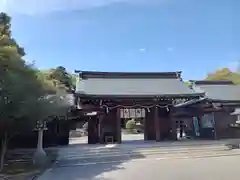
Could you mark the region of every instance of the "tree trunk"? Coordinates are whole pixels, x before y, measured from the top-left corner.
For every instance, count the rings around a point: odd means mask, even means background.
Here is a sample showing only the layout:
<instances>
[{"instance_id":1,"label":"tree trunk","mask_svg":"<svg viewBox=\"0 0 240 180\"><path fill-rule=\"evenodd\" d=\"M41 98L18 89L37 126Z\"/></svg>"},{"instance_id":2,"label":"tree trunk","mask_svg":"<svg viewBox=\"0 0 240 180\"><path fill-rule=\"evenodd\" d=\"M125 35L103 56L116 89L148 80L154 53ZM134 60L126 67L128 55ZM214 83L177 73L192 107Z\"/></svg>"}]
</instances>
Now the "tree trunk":
<instances>
[{"instance_id":1,"label":"tree trunk","mask_svg":"<svg viewBox=\"0 0 240 180\"><path fill-rule=\"evenodd\" d=\"M1 173L4 167L4 164L5 156L7 149L7 134L5 131L4 136L2 140L1 146L1 150L0 165L0 171Z\"/></svg>"}]
</instances>

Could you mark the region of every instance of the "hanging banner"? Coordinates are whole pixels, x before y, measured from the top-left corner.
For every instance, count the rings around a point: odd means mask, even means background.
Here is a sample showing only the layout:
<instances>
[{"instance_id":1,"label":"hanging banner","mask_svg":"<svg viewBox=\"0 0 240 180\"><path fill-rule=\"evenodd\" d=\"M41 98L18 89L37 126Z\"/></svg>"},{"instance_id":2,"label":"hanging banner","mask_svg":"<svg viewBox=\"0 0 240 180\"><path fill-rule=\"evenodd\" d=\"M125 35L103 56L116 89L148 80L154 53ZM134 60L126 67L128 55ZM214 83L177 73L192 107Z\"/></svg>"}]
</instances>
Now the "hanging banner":
<instances>
[{"instance_id":1,"label":"hanging banner","mask_svg":"<svg viewBox=\"0 0 240 180\"><path fill-rule=\"evenodd\" d=\"M120 118L128 119L133 118L144 118L145 116L145 110L144 108L140 108L136 109L132 108L130 109L120 109Z\"/></svg>"},{"instance_id":2,"label":"hanging banner","mask_svg":"<svg viewBox=\"0 0 240 180\"><path fill-rule=\"evenodd\" d=\"M130 109L130 118L136 118L136 116L135 109Z\"/></svg>"},{"instance_id":3,"label":"hanging banner","mask_svg":"<svg viewBox=\"0 0 240 180\"><path fill-rule=\"evenodd\" d=\"M195 134L196 136L200 136L199 128L199 124L198 119L197 117L193 117L193 122Z\"/></svg>"},{"instance_id":4,"label":"hanging banner","mask_svg":"<svg viewBox=\"0 0 240 180\"><path fill-rule=\"evenodd\" d=\"M124 114L123 118L127 119L131 117L130 116L129 109L123 109L124 113Z\"/></svg>"},{"instance_id":5,"label":"hanging banner","mask_svg":"<svg viewBox=\"0 0 240 180\"><path fill-rule=\"evenodd\" d=\"M136 113L136 118L141 118L142 117L142 113L141 109L136 109L135 115Z\"/></svg>"},{"instance_id":6,"label":"hanging banner","mask_svg":"<svg viewBox=\"0 0 240 180\"><path fill-rule=\"evenodd\" d=\"M146 115L146 110L145 109L141 109L142 113L141 111L142 118L143 116L145 119Z\"/></svg>"}]
</instances>

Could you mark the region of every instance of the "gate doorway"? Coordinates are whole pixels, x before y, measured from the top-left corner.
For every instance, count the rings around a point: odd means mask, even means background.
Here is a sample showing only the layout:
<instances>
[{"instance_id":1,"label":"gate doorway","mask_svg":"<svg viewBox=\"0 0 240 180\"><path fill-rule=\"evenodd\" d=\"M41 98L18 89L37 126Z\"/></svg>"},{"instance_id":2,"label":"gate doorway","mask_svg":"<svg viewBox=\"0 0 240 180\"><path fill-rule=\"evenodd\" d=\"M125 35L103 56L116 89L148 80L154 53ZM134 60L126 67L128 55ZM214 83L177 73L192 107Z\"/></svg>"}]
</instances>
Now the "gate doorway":
<instances>
[{"instance_id":1,"label":"gate doorway","mask_svg":"<svg viewBox=\"0 0 240 180\"><path fill-rule=\"evenodd\" d=\"M138 141L144 141L145 131L144 129L146 117L146 110L143 108L123 108L121 109L120 110L121 128L121 137L122 143L128 143Z\"/></svg>"},{"instance_id":2,"label":"gate doorway","mask_svg":"<svg viewBox=\"0 0 240 180\"><path fill-rule=\"evenodd\" d=\"M86 113L86 115L81 117L77 117L72 120L72 126L69 133L69 144L97 144L99 141L99 120L96 112L92 112L90 113Z\"/></svg>"},{"instance_id":3,"label":"gate doorway","mask_svg":"<svg viewBox=\"0 0 240 180\"><path fill-rule=\"evenodd\" d=\"M175 124L176 126L177 141L178 140L182 140L187 138L186 133L186 125L183 120L176 120Z\"/></svg>"}]
</instances>

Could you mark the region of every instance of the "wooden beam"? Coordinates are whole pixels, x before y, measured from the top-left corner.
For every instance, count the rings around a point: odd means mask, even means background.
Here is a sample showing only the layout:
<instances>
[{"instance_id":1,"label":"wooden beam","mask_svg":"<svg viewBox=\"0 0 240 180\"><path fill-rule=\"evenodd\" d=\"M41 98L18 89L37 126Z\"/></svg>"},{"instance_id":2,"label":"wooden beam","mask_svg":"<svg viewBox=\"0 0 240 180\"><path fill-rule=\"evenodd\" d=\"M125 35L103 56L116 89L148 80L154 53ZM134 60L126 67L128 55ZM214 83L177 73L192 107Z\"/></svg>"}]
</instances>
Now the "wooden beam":
<instances>
[{"instance_id":1,"label":"wooden beam","mask_svg":"<svg viewBox=\"0 0 240 180\"><path fill-rule=\"evenodd\" d=\"M154 116L155 122L155 127L156 137L156 141L160 141L161 140L160 129L160 123L159 112L158 107L155 107L155 112Z\"/></svg>"},{"instance_id":2,"label":"wooden beam","mask_svg":"<svg viewBox=\"0 0 240 180\"><path fill-rule=\"evenodd\" d=\"M116 126L117 129L117 143L119 143L120 145L121 141L121 121L120 112L120 108L117 108L117 113L116 114L117 118L116 116L117 124L116 123L117 128Z\"/></svg>"},{"instance_id":3,"label":"wooden beam","mask_svg":"<svg viewBox=\"0 0 240 180\"><path fill-rule=\"evenodd\" d=\"M100 116L99 114L98 121L98 129L99 143L102 144L104 143L103 130L103 122L104 118L106 115L105 114L101 114Z\"/></svg>"},{"instance_id":4,"label":"wooden beam","mask_svg":"<svg viewBox=\"0 0 240 180\"><path fill-rule=\"evenodd\" d=\"M171 116L169 116L169 119L171 123L171 139L173 140L177 140L176 124L175 118Z\"/></svg>"}]
</instances>

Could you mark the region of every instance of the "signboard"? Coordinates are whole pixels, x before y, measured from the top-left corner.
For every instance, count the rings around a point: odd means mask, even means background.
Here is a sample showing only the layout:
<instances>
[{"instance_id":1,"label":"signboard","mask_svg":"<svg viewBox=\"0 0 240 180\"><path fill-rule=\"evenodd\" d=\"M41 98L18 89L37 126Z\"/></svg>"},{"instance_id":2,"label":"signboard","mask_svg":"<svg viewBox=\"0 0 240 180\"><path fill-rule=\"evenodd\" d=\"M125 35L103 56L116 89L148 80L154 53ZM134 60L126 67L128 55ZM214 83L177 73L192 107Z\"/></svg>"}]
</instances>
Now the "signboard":
<instances>
[{"instance_id":1,"label":"signboard","mask_svg":"<svg viewBox=\"0 0 240 180\"><path fill-rule=\"evenodd\" d=\"M120 109L120 118L128 119L133 118L144 118L146 116L145 109L141 108L135 109L136 108L131 108L129 109Z\"/></svg>"}]
</instances>

